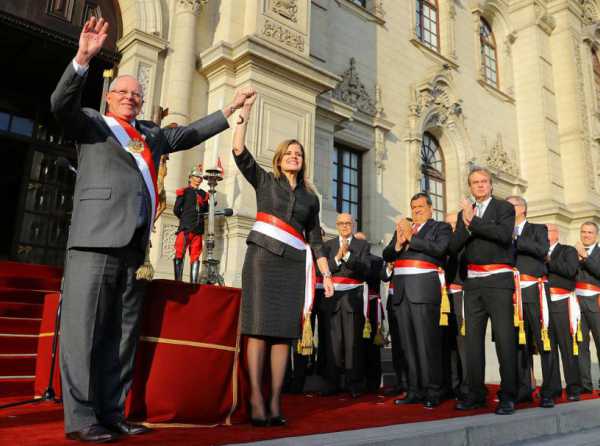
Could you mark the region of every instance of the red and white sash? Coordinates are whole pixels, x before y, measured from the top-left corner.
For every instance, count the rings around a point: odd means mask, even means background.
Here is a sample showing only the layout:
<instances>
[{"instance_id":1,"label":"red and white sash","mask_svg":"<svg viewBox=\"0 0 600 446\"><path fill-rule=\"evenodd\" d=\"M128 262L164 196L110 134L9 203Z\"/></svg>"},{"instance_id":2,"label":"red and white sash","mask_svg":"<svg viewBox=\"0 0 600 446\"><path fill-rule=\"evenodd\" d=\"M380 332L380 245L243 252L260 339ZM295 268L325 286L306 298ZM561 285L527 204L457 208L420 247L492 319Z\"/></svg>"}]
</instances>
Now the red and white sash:
<instances>
[{"instance_id":1,"label":"red and white sash","mask_svg":"<svg viewBox=\"0 0 600 446\"><path fill-rule=\"evenodd\" d=\"M467 275L469 279L487 277L498 274L505 273L513 273L513 267L509 265L505 264L487 264L483 265L475 264L469 264L467 268Z\"/></svg>"},{"instance_id":2,"label":"red and white sash","mask_svg":"<svg viewBox=\"0 0 600 446\"><path fill-rule=\"evenodd\" d=\"M575 292L577 296L582 297L592 297L600 294L600 287L596 285L590 283L584 282L576 282L576 287Z\"/></svg>"},{"instance_id":3,"label":"red and white sash","mask_svg":"<svg viewBox=\"0 0 600 446\"><path fill-rule=\"evenodd\" d=\"M547 277L537 277L525 274L520 274L520 284L521 290L537 285L538 291L538 298L540 309L540 321L544 351L550 351L550 343L548 335L549 317L549 311L545 288L545 284L548 282Z\"/></svg>"},{"instance_id":4,"label":"red and white sash","mask_svg":"<svg viewBox=\"0 0 600 446\"><path fill-rule=\"evenodd\" d=\"M157 171L153 160L152 153L143 136L127 121L109 112L103 119L106 123L123 148L125 150L132 155L141 173L151 198L152 217L151 222L153 224L158 204L157 175ZM143 145L143 150L140 154L129 150L128 145L131 140L141 141Z\"/></svg>"},{"instance_id":5,"label":"red and white sash","mask_svg":"<svg viewBox=\"0 0 600 446\"><path fill-rule=\"evenodd\" d=\"M401 259L394 262L394 275L409 275L424 274L433 272L437 273L440 284L441 299L440 314L440 326L448 326L447 314L450 313L450 306L446 289L445 274L444 270L434 263L425 261L409 259Z\"/></svg>"},{"instance_id":6,"label":"red and white sash","mask_svg":"<svg viewBox=\"0 0 600 446\"><path fill-rule=\"evenodd\" d=\"M361 286L363 287L363 314L365 318L368 318L369 298L368 286L366 282L351 278L345 277L332 276L333 287L335 291L345 291L357 288Z\"/></svg>"},{"instance_id":7,"label":"red and white sash","mask_svg":"<svg viewBox=\"0 0 600 446\"><path fill-rule=\"evenodd\" d=\"M580 328L581 312L577 297L574 291L555 287L550 287L550 297L551 301L556 302L568 299L568 310L570 334L573 339L573 346L574 354L578 356L578 336L581 336Z\"/></svg>"},{"instance_id":8,"label":"red and white sash","mask_svg":"<svg viewBox=\"0 0 600 446\"><path fill-rule=\"evenodd\" d=\"M448 295L463 295L463 285L454 283L450 283L452 284L447 285L447 291ZM464 303L464 299L460 302L462 303L460 311L461 311L462 321L461 327L459 327L459 332L462 336L466 336L465 318ZM456 307L456 301L455 303L455 309Z\"/></svg>"},{"instance_id":9,"label":"red and white sash","mask_svg":"<svg viewBox=\"0 0 600 446\"><path fill-rule=\"evenodd\" d=\"M258 212L256 216L256 221L253 226L252 230L279 241L296 249L306 251L305 272L305 286L304 301L302 317L302 322L307 319L309 320L314 300L314 294L316 282L316 277L312 253L310 247L306 242L303 235L288 223L272 215L262 212Z\"/></svg>"}]
</instances>

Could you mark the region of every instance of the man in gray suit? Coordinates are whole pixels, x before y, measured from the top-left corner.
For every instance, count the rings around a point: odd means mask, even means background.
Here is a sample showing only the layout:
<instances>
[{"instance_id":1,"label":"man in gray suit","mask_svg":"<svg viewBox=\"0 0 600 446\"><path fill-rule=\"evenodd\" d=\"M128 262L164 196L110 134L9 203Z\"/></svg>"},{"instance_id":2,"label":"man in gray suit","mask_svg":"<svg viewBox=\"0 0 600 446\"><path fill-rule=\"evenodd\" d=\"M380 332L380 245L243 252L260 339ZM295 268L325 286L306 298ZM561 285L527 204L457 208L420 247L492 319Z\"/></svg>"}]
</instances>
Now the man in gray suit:
<instances>
[{"instance_id":1,"label":"man in gray suit","mask_svg":"<svg viewBox=\"0 0 600 446\"><path fill-rule=\"evenodd\" d=\"M66 69L51 98L52 111L78 146L78 169L64 280L60 345L65 425L67 438L89 442L109 442L121 435L133 435L147 432L147 428L130 424L124 420L124 402L132 381L133 364L138 338L139 317L144 291L143 282L136 280L135 272L142 263L155 213L156 199L156 173L161 155L194 147L214 135L228 128L227 117L242 105L252 89L237 92L231 105L187 126L162 129L150 121L135 120L143 103L141 86L133 76L119 76L112 84L107 96L108 116L102 116L96 110L81 108L81 97L90 60L101 50L107 35L108 23L101 19L90 18L83 27L76 56Z\"/></svg>"}]
</instances>

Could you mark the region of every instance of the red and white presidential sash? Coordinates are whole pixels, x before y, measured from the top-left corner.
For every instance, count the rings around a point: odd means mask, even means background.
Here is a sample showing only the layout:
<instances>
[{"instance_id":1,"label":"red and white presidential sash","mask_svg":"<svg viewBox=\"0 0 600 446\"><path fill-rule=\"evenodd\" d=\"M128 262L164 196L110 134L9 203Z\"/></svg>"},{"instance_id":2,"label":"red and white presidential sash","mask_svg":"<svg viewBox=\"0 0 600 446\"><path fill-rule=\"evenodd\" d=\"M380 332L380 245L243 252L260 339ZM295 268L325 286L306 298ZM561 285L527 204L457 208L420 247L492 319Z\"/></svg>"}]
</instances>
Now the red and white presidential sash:
<instances>
[{"instance_id":1,"label":"red and white presidential sash","mask_svg":"<svg viewBox=\"0 0 600 446\"><path fill-rule=\"evenodd\" d=\"M568 306L569 324L570 334L573 339L573 351L574 355L578 355L578 346L577 342L580 342L582 336L580 327L581 315L581 311L575 292L565 289L554 287L550 287L550 297L551 301L556 302L568 299Z\"/></svg>"},{"instance_id":2,"label":"red and white presidential sash","mask_svg":"<svg viewBox=\"0 0 600 446\"><path fill-rule=\"evenodd\" d=\"M600 287L591 283L583 282L576 282L576 287L575 292L577 296L582 297L592 297L600 294Z\"/></svg>"},{"instance_id":3,"label":"red and white presidential sash","mask_svg":"<svg viewBox=\"0 0 600 446\"><path fill-rule=\"evenodd\" d=\"M141 173L151 198L152 217L151 224L153 224L158 204L157 175L157 171L152 157L152 153L143 136L127 121L109 112L103 118L106 123L123 148L133 156ZM132 150L132 147L140 147L136 150ZM130 144L133 140L137 144Z\"/></svg>"},{"instance_id":4,"label":"red and white presidential sash","mask_svg":"<svg viewBox=\"0 0 600 446\"><path fill-rule=\"evenodd\" d=\"M536 285L538 289L538 297L540 308L540 319L543 345L545 351L550 351L550 343L548 335L549 317L549 311L545 288L545 283L547 283L547 277L537 277L525 274L520 274L520 286L522 290L530 287Z\"/></svg>"},{"instance_id":5,"label":"red and white presidential sash","mask_svg":"<svg viewBox=\"0 0 600 446\"><path fill-rule=\"evenodd\" d=\"M447 293L445 279L445 273L443 269L434 263L425 261L409 259L402 259L394 261L394 275L409 275L424 274L433 272L437 273L440 284L441 297L440 316L440 326L448 326L448 315L450 312L450 305Z\"/></svg>"}]
</instances>

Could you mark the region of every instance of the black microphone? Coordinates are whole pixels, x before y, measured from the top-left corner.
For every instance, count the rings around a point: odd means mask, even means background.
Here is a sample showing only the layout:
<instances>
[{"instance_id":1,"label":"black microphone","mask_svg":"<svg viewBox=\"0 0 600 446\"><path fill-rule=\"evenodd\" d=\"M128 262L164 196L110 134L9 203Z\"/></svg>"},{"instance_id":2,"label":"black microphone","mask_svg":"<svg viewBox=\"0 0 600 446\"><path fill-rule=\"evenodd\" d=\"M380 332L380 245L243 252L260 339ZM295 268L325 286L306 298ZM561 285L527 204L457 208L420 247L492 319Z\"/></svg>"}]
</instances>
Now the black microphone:
<instances>
[{"instance_id":1,"label":"black microphone","mask_svg":"<svg viewBox=\"0 0 600 446\"><path fill-rule=\"evenodd\" d=\"M78 172L69 161L67 158L61 156L57 158L54 162L55 166L65 169L69 170L75 174L77 176Z\"/></svg>"},{"instance_id":2,"label":"black microphone","mask_svg":"<svg viewBox=\"0 0 600 446\"><path fill-rule=\"evenodd\" d=\"M215 216L220 216L229 217L233 215L233 209L229 208L223 208L225 209L215 210L215 213L214 211ZM201 213L199 214L203 216L208 216L209 212L210 211Z\"/></svg>"}]
</instances>

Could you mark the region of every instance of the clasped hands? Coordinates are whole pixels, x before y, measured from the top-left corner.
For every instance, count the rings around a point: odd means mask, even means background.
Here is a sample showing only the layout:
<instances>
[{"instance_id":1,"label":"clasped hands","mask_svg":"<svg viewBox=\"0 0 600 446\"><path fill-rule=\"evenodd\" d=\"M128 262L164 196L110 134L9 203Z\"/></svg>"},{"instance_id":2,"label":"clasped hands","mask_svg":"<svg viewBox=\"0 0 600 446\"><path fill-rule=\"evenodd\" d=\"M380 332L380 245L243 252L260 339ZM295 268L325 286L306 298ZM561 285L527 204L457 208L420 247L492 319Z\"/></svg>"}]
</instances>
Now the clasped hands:
<instances>
[{"instance_id":1,"label":"clasped hands","mask_svg":"<svg viewBox=\"0 0 600 446\"><path fill-rule=\"evenodd\" d=\"M396 223L396 245L395 247L396 251L401 250L404 245L412 239L413 232L412 231L412 225L410 221L406 218L400 218Z\"/></svg>"},{"instance_id":2,"label":"clasped hands","mask_svg":"<svg viewBox=\"0 0 600 446\"><path fill-rule=\"evenodd\" d=\"M587 259L588 255L587 249L585 247L581 242L582 241L578 241L575 245L575 247L577 251L579 259L579 261L583 261Z\"/></svg>"}]
</instances>

